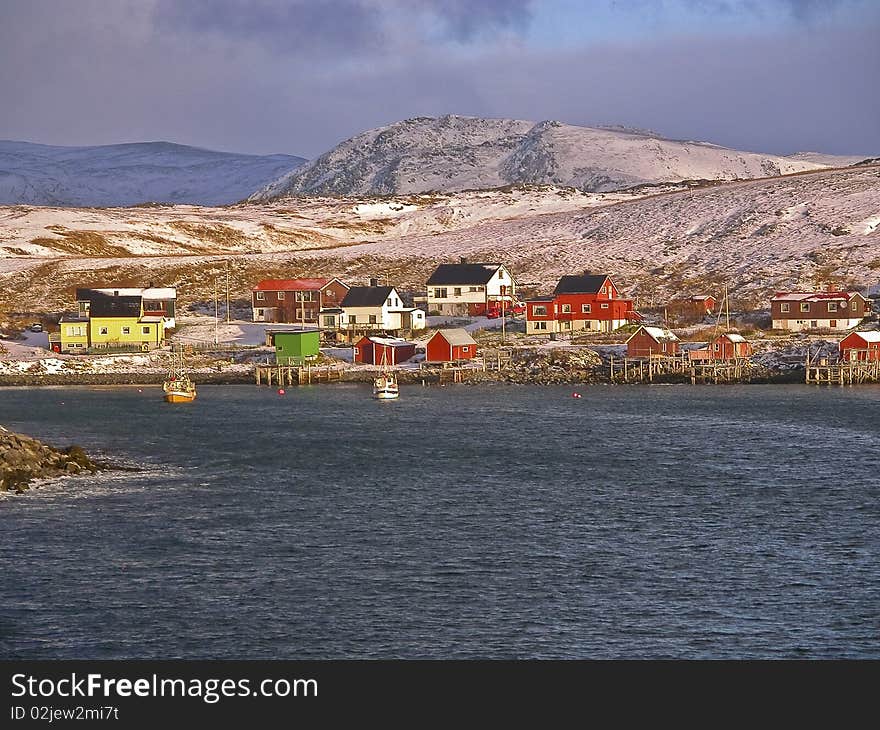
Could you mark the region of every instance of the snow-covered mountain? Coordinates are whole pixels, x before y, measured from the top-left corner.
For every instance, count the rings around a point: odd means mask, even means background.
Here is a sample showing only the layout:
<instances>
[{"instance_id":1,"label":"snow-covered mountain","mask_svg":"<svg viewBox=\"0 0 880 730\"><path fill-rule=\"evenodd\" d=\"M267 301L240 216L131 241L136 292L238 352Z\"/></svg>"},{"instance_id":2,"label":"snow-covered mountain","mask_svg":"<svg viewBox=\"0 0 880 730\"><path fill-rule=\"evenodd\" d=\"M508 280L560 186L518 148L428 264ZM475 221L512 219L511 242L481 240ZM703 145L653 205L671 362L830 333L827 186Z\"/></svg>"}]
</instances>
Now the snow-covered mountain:
<instances>
[{"instance_id":1,"label":"snow-covered mountain","mask_svg":"<svg viewBox=\"0 0 880 730\"><path fill-rule=\"evenodd\" d=\"M647 183L689 180L723 180L756 178L819 169L830 165L824 162L738 151L702 142L668 140L650 131L615 127L592 128L568 125L553 121L539 122L503 119L487 119L449 115L438 118L413 118L361 133L253 194L249 200L259 203L290 195L383 195L490 188L523 183L574 187L587 192L612 191Z\"/></svg>"},{"instance_id":2,"label":"snow-covered mountain","mask_svg":"<svg viewBox=\"0 0 880 730\"><path fill-rule=\"evenodd\" d=\"M0 141L0 204L60 205L81 207L128 206L151 202L223 205L245 199L253 190L304 163L304 158L283 154L263 156L220 152L164 142L151 142L85 147L50 146L16 141Z\"/></svg>"}]
</instances>

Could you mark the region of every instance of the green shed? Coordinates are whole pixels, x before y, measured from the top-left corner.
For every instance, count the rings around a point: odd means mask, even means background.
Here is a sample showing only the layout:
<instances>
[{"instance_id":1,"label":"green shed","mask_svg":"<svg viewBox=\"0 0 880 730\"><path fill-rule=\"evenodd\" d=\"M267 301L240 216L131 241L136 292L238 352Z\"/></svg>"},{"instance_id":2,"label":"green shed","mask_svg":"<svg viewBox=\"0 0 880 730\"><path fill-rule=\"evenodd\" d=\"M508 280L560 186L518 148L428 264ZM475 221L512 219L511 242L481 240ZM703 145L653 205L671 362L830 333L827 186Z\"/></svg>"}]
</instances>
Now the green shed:
<instances>
[{"instance_id":1,"label":"green shed","mask_svg":"<svg viewBox=\"0 0 880 730\"><path fill-rule=\"evenodd\" d=\"M275 331L270 334L275 346L276 362L281 365L296 365L302 363L305 359L315 357L319 352L320 330L316 328L297 330Z\"/></svg>"}]
</instances>

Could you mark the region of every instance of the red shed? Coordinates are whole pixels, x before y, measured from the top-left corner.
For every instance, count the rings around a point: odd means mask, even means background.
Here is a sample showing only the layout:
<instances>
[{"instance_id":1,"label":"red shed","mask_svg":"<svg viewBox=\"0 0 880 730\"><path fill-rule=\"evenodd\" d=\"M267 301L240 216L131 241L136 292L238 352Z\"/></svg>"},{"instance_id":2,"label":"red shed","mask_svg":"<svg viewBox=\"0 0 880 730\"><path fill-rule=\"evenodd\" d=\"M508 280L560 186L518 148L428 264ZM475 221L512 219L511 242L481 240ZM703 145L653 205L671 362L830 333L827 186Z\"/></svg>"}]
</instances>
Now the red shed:
<instances>
[{"instance_id":1,"label":"red shed","mask_svg":"<svg viewBox=\"0 0 880 730\"><path fill-rule=\"evenodd\" d=\"M457 328L453 329L438 330L428 341L426 348L426 362L446 362L458 360L472 359L477 353L477 343L466 330Z\"/></svg>"},{"instance_id":2,"label":"red shed","mask_svg":"<svg viewBox=\"0 0 880 730\"><path fill-rule=\"evenodd\" d=\"M676 335L668 329L643 325L626 341L628 357L646 357L678 354L679 340Z\"/></svg>"},{"instance_id":3,"label":"red shed","mask_svg":"<svg viewBox=\"0 0 880 730\"><path fill-rule=\"evenodd\" d=\"M846 336L839 344L840 356L841 360L853 362L860 361L880 361L880 331L865 331L861 332L853 332Z\"/></svg>"},{"instance_id":4,"label":"red shed","mask_svg":"<svg viewBox=\"0 0 880 730\"><path fill-rule=\"evenodd\" d=\"M354 346L354 363L381 364L384 356L387 365L396 365L404 362L415 356L416 344L403 339L397 338L388 338L372 336L363 336Z\"/></svg>"}]
</instances>

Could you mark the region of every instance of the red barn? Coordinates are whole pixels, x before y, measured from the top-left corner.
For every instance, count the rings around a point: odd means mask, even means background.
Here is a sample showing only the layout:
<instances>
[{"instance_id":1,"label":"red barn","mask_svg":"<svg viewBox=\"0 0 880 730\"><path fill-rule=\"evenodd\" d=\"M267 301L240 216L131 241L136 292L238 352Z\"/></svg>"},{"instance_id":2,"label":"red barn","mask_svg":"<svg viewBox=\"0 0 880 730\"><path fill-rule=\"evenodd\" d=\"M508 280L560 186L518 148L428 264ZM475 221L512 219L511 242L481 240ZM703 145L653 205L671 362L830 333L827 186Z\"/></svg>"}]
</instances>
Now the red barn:
<instances>
[{"instance_id":1,"label":"red barn","mask_svg":"<svg viewBox=\"0 0 880 730\"><path fill-rule=\"evenodd\" d=\"M471 359L477 355L477 343L465 329L452 329L438 330L429 340L426 346L426 362L447 362Z\"/></svg>"},{"instance_id":2,"label":"red barn","mask_svg":"<svg viewBox=\"0 0 880 730\"><path fill-rule=\"evenodd\" d=\"M840 356L841 360L853 362L860 361L880 361L880 331L864 331L862 332L853 332L846 336L839 344Z\"/></svg>"},{"instance_id":3,"label":"red barn","mask_svg":"<svg viewBox=\"0 0 880 730\"><path fill-rule=\"evenodd\" d=\"M679 340L676 335L667 329L643 325L626 341L628 357L639 358L644 357L676 355L679 349Z\"/></svg>"},{"instance_id":4,"label":"red barn","mask_svg":"<svg viewBox=\"0 0 880 730\"><path fill-rule=\"evenodd\" d=\"M364 336L354 346L354 363L381 364L384 356L386 365L396 365L404 362L415 356L416 344L402 339Z\"/></svg>"}]
</instances>

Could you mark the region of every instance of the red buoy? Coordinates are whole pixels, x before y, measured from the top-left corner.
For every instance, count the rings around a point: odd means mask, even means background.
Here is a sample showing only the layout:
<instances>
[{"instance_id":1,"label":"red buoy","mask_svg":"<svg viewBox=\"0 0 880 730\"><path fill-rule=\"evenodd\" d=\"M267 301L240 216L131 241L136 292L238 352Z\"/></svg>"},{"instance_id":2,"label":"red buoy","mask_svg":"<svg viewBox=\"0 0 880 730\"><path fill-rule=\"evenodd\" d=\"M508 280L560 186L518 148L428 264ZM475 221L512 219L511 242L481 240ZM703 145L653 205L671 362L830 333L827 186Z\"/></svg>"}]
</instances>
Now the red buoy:
<instances>
[{"instance_id":1,"label":"red buoy","mask_svg":"<svg viewBox=\"0 0 880 730\"><path fill-rule=\"evenodd\" d=\"M278 395L285 395L285 391L283 388L279 388L277 392L278 392Z\"/></svg>"},{"instance_id":2,"label":"red buoy","mask_svg":"<svg viewBox=\"0 0 880 730\"><path fill-rule=\"evenodd\" d=\"M580 393L574 392L573 394L572 392L572 397L578 399L582 397Z\"/></svg>"}]
</instances>

